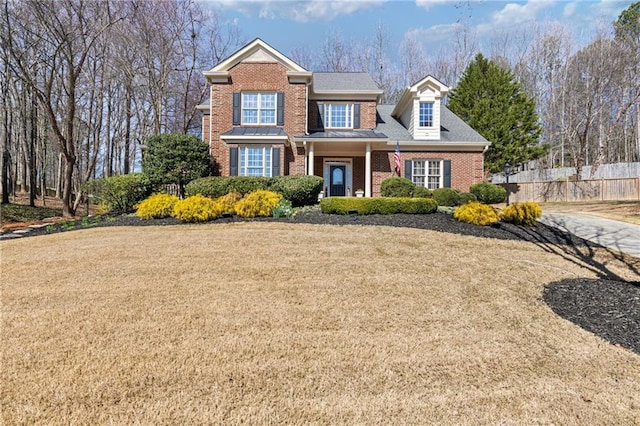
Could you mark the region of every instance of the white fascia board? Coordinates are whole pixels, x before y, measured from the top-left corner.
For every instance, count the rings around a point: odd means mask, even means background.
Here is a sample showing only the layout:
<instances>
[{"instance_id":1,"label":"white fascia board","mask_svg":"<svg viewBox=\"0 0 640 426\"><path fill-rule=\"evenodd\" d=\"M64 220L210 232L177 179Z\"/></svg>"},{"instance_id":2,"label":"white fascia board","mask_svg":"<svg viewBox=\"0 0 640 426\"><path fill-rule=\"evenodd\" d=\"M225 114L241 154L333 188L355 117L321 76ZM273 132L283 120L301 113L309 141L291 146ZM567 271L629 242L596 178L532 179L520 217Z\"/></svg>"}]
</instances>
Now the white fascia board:
<instances>
[{"instance_id":1,"label":"white fascia board","mask_svg":"<svg viewBox=\"0 0 640 426\"><path fill-rule=\"evenodd\" d=\"M403 148L406 148L405 151L420 151L424 150L433 151L477 151L482 152L491 144L486 142L445 142L413 141L401 141L399 142L401 153ZM387 145L395 147L395 142L389 141Z\"/></svg>"},{"instance_id":2,"label":"white fascia board","mask_svg":"<svg viewBox=\"0 0 640 426\"><path fill-rule=\"evenodd\" d=\"M298 71L287 71L287 73L286 73L290 83L309 83L311 80L312 76L312 72L306 71L302 72Z\"/></svg>"},{"instance_id":3,"label":"white fascia board","mask_svg":"<svg viewBox=\"0 0 640 426\"><path fill-rule=\"evenodd\" d=\"M315 138L307 136L303 136L299 137L295 137L293 138L295 142L316 142L331 143L348 144L349 142L360 143L364 142L367 143L383 143L390 144L388 138ZM395 147L395 141L394 144Z\"/></svg>"},{"instance_id":4,"label":"white fascia board","mask_svg":"<svg viewBox=\"0 0 640 426\"><path fill-rule=\"evenodd\" d=\"M284 65L289 71L298 72L309 72L297 64L275 49L260 39L258 38L253 41L230 56L215 66L210 72L227 71L240 62L253 54L259 49L264 50L276 60Z\"/></svg>"},{"instance_id":5,"label":"white fascia board","mask_svg":"<svg viewBox=\"0 0 640 426\"><path fill-rule=\"evenodd\" d=\"M230 75L228 71L215 71L211 70L209 71L205 71L203 74L207 79L209 83L213 84L220 83L226 83L229 81Z\"/></svg>"}]
</instances>

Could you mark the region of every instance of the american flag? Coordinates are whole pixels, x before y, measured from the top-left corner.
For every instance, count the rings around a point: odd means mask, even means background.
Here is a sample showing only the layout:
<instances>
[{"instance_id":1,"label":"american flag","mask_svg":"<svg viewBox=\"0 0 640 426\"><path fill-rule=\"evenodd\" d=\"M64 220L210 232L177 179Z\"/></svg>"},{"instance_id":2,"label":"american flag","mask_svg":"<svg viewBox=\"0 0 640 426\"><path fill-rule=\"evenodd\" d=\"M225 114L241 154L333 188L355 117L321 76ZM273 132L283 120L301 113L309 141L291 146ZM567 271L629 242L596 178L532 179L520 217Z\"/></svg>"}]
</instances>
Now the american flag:
<instances>
[{"instance_id":1,"label":"american flag","mask_svg":"<svg viewBox=\"0 0 640 426\"><path fill-rule=\"evenodd\" d=\"M400 142L396 141L396 149L394 155L395 167L395 171L398 176L401 176L401 167L400 152L399 143Z\"/></svg>"}]
</instances>

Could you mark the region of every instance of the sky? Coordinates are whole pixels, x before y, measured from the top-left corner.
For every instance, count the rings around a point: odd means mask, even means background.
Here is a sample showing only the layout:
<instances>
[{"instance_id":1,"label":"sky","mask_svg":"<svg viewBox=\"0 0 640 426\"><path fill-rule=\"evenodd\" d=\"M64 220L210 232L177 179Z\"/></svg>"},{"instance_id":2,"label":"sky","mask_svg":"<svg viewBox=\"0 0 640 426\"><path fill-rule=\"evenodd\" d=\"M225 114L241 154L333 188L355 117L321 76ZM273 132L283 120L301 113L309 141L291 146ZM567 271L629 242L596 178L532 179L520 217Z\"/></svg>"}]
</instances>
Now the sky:
<instances>
[{"instance_id":1,"label":"sky","mask_svg":"<svg viewBox=\"0 0 640 426\"><path fill-rule=\"evenodd\" d=\"M604 0L557 1L553 0L503 1L475 0L462 1L448 0L351 0L329 1L325 0L287 1L218 0L209 3L222 12L224 18L236 22L246 41L260 38L287 56L299 48L319 50L329 34L339 34L344 40L362 44L373 37L377 25L382 24L389 37L391 46L399 46L406 34L412 32L424 41L425 51L446 49L451 43L457 27L467 26L475 36L480 51L488 55L492 39L500 34L517 32L530 27L535 23L542 24L555 21L564 25L572 33L572 45L577 48L584 46L595 32L604 29L610 32L610 25L633 1Z\"/></svg>"}]
</instances>

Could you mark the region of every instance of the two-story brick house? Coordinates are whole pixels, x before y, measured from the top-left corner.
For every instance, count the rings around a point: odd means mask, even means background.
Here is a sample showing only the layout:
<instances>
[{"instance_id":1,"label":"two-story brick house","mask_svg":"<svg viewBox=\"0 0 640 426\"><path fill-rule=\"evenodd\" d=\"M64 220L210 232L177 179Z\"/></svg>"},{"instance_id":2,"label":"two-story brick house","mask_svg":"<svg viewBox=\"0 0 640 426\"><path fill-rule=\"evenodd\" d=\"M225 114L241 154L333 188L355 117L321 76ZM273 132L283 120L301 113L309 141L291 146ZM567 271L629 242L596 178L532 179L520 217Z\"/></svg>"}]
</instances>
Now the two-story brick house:
<instances>
[{"instance_id":1,"label":"two-story brick house","mask_svg":"<svg viewBox=\"0 0 640 426\"><path fill-rule=\"evenodd\" d=\"M313 73L301 67L261 40L257 38L204 74L211 85L209 101L198 107L203 111L203 140L209 143L216 172L221 175L264 176L309 174L323 177L325 182L324 196L355 195L356 190L361 189L367 197L379 195L381 181L396 174L394 154L399 150L401 175L429 188L448 187L468 191L469 186L483 181L483 153L490 143L442 105L442 99L450 89L431 75L406 89L397 105L384 105L379 103L383 93L367 73Z\"/></svg>"}]
</instances>

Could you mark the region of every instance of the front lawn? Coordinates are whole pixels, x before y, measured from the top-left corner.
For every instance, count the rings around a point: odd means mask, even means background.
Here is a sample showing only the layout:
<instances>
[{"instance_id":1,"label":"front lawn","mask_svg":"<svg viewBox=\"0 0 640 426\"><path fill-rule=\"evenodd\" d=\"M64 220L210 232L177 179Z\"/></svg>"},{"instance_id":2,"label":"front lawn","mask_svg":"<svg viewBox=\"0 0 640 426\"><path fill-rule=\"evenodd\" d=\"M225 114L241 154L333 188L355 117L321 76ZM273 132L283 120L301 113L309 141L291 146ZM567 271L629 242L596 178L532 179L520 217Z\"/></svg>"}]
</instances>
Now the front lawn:
<instances>
[{"instance_id":1,"label":"front lawn","mask_svg":"<svg viewBox=\"0 0 640 426\"><path fill-rule=\"evenodd\" d=\"M611 344L557 316L542 300L545 284L578 277L596 278L596 271L534 243L384 226L337 226L263 221L196 225L99 228L2 242L2 368L0 372L2 417L7 424L425 424L633 424L640 416L640 355ZM612 258L606 266L622 277L635 278L624 264Z\"/></svg>"}]
</instances>

